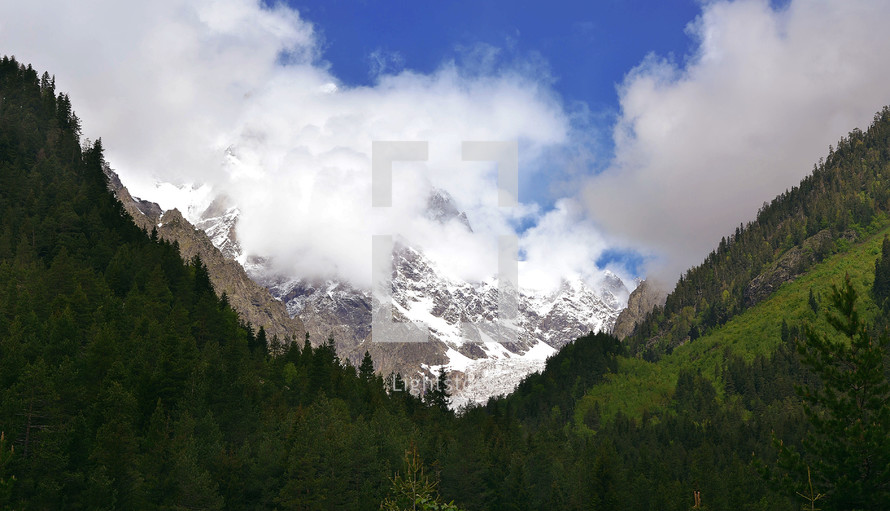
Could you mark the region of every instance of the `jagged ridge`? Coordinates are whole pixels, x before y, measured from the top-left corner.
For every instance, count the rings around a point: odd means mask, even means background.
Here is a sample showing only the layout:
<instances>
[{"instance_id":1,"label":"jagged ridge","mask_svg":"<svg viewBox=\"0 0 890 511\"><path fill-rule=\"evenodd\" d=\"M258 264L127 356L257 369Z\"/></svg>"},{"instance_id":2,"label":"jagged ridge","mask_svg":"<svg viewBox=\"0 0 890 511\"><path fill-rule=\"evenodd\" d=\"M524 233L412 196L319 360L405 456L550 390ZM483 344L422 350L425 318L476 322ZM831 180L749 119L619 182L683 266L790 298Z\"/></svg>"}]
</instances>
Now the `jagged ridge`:
<instances>
[{"instance_id":1,"label":"jagged ridge","mask_svg":"<svg viewBox=\"0 0 890 511\"><path fill-rule=\"evenodd\" d=\"M224 249L229 249L230 255L235 253L233 247L239 250L236 242L229 242L228 232L233 233L234 217L225 237L218 235L212 241L203 230L197 229L175 209L163 212L158 204L132 197L115 172L106 165L105 170L109 187L121 202L136 224L149 232L156 228L160 238L179 244L181 257L187 261L198 255L206 266L217 294L226 293L230 304L242 317L256 328L264 327L270 340L276 335L283 343L295 337L300 340L305 334L305 327L299 318L289 316L283 304L270 296L267 290L252 281L240 264L223 254L213 241L217 240ZM218 226L226 224L217 221L214 226L221 230ZM215 208L222 207L215 200ZM215 218L225 219L226 215L221 215ZM209 213L217 213L216 208Z\"/></svg>"}]
</instances>

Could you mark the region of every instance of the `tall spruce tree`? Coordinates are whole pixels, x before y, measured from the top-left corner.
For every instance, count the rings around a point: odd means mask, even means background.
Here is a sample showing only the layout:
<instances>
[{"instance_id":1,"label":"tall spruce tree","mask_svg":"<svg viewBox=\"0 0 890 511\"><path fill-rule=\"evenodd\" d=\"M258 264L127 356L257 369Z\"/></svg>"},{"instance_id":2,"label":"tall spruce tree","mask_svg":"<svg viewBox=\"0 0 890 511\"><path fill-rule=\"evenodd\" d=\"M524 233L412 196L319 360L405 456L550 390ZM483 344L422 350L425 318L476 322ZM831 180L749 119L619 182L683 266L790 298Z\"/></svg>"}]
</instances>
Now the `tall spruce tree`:
<instances>
[{"instance_id":1,"label":"tall spruce tree","mask_svg":"<svg viewBox=\"0 0 890 511\"><path fill-rule=\"evenodd\" d=\"M779 445L779 467L786 471L785 484L801 497L811 500L819 493L825 494L823 509L852 509L873 510L886 509L890 498L890 388L884 366L884 348L888 345L886 336L875 339L869 334L869 326L860 319L856 304L857 294L848 275L841 288L833 287L830 299L833 310L828 312L826 318L835 333L831 336L810 325L805 328L805 339L798 343L798 352L803 362L821 380L821 386L812 385L798 388L798 392L803 401L810 429L800 449L785 445Z\"/></svg>"},{"instance_id":2,"label":"tall spruce tree","mask_svg":"<svg viewBox=\"0 0 890 511\"><path fill-rule=\"evenodd\" d=\"M431 406L441 409L443 411L447 412L451 403L450 394L450 382L446 372L444 369L439 372L436 384L428 395L428 401Z\"/></svg>"},{"instance_id":3,"label":"tall spruce tree","mask_svg":"<svg viewBox=\"0 0 890 511\"><path fill-rule=\"evenodd\" d=\"M405 452L403 472L397 474L390 480L392 484L389 495L380 505L380 510L391 511L461 511L453 502L446 502L439 496L437 479L426 474L424 465L417 452L417 448L412 446L411 450Z\"/></svg>"},{"instance_id":4,"label":"tall spruce tree","mask_svg":"<svg viewBox=\"0 0 890 511\"><path fill-rule=\"evenodd\" d=\"M359 368L359 376L365 381L369 381L373 380L374 376L374 366L373 361L368 351L366 351L363 358Z\"/></svg>"},{"instance_id":5,"label":"tall spruce tree","mask_svg":"<svg viewBox=\"0 0 890 511\"><path fill-rule=\"evenodd\" d=\"M890 296L890 238L885 236L883 242L881 256L875 261L875 277L872 289L872 293L876 303L883 308L885 300Z\"/></svg>"}]
</instances>

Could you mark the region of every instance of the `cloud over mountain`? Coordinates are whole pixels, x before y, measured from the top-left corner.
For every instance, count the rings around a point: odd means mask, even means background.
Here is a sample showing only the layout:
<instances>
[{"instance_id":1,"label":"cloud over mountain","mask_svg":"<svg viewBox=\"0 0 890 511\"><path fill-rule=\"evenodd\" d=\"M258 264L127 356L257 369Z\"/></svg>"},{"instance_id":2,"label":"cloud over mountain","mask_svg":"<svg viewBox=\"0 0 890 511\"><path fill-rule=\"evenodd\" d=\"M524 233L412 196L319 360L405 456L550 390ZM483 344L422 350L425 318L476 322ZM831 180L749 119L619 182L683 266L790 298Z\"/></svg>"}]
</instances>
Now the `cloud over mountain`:
<instances>
[{"instance_id":1,"label":"cloud over mountain","mask_svg":"<svg viewBox=\"0 0 890 511\"><path fill-rule=\"evenodd\" d=\"M519 140L522 172L542 171L541 151L565 143L571 125L546 72L537 72L533 61L496 66L489 51L474 61L472 52L462 52L462 62L444 61L435 72L423 74L407 70L389 73L390 66L374 66L375 84L350 87L339 82L321 56L322 43L313 26L288 7L266 8L251 0L198 1L170 0L128 6L109 0L93 0L88 6L61 2L22 2L5 8L0 27L0 46L41 68L52 69L59 76L58 88L73 93L88 136L103 136L109 159L134 193L172 208L190 199L184 193L165 194L155 188L155 181L204 184L200 193L226 193L241 209L239 239L247 251L272 256L283 269L298 274L337 275L359 283L370 276L370 235L391 232L418 243L464 277L479 278L496 273L496 235L511 232L517 220L540 215L535 206L498 210L495 165L460 161L462 140ZM370 152L373 140L429 140L431 157L426 164L396 163L393 209L371 209ZM476 235L428 220L421 213L430 189L446 189L471 219ZM36 27L11 20L40 20Z\"/></svg>"},{"instance_id":2,"label":"cloud over mountain","mask_svg":"<svg viewBox=\"0 0 890 511\"><path fill-rule=\"evenodd\" d=\"M621 112L614 130L615 160L608 170L588 181L583 194L590 214L608 231L657 256L650 267L671 282L688 266L699 263L722 236L732 232L739 223L750 220L762 203L798 183L841 135L857 127L865 129L878 109L890 102L887 84L890 80L890 39L885 28L890 16L890 3L865 1L793 1L777 11L764 0L704 3L702 15L689 25L688 32L697 43L696 53L686 62L651 55L628 75L619 89Z\"/></svg>"},{"instance_id":3,"label":"cloud over mountain","mask_svg":"<svg viewBox=\"0 0 890 511\"><path fill-rule=\"evenodd\" d=\"M596 274L595 262L606 249L637 250L649 259L648 270L671 282L769 199L799 181L839 135L855 127L865 128L874 112L888 102L890 38L885 36L890 4L860 0L797 1L776 10L765 0L703 2L701 14L687 29L695 47L688 57L650 56L628 73L618 89L620 111L611 126L609 116L582 103L565 101L555 92L557 80L540 55L511 56L486 43L455 48L454 57L425 74L404 66L396 49L380 48L367 57L372 84L360 87L342 83L324 60L325 43L317 28L287 6L266 7L257 0L165 0L139 4L91 0L84 2L7 2L0 10L0 49L57 74L59 89L71 93L88 137L103 136L109 159L134 193L172 208L203 194L228 194L241 209L240 240L247 251L275 257L282 270L299 275L337 275L361 284L370 274L370 235L396 233L421 246L455 276L479 280L496 272L496 235L520 229L528 283L542 286L570 273ZM519 140L521 184L550 189L552 204L498 209L494 164L460 161L462 140ZM392 209L370 208L370 149L373 140L429 140L431 157L427 163L396 163ZM420 214L431 189L446 189L470 219L474 234L452 224L441 225ZM589 175L604 159L600 130L612 131L614 158L602 173ZM206 185L194 194L156 189L157 181Z\"/></svg>"}]
</instances>

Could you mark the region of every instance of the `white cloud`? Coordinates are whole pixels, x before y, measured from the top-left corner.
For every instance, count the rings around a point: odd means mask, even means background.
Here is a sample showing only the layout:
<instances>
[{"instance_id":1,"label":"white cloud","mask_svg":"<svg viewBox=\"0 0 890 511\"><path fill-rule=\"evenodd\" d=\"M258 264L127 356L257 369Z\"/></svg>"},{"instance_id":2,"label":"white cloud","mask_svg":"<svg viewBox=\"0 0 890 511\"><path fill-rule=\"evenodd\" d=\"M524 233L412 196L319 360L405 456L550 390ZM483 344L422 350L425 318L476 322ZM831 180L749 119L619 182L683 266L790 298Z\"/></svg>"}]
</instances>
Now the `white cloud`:
<instances>
[{"instance_id":1,"label":"white cloud","mask_svg":"<svg viewBox=\"0 0 890 511\"><path fill-rule=\"evenodd\" d=\"M602 275L594 263L606 249L610 248L610 243L585 216L583 205L573 199L561 199L556 202L554 209L539 219L536 225L524 233L520 241L520 249L526 254L520 268L520 286L533 289L547 290L559 287L561 278L580 278L592 284L598 282ZM629 287L633 287L633 279L621 268L614 267L608 268L623 278Z\"/></svg>"},{"instance_id":2,"label":"white cloud","mask_svg":"<svg viewBox=\"0 0 890 511\"><path fill-rule=\"evenodd\" d=\"M206 185L189 196L205 199L209 189L232 196L242 209L241 240L249 251L274 256L285 269L299 275L335 273L360 283L369 277L370 234L393 232L421 245L448 270L466 278L480 278L494 273L495 237L520 222L537 224L523 234L524 274L535 286L552 285L557 277L589 273L605 247L635 247L651 261L664 263L650 268L670 282L689 265L698 263L720 237L751 218L761 203L800 181L832 142L854 127L866 127L873 113L888 102L890 40L884 26L890 18L890 3L862 1L792 2L784 11L774 12L765 1L710 2L688 31L698 44L697 54L682 63L651 56L629 73L619 90L621 112L614 130L615 160L602 175L586 178L599 147L597 129L604 117L580 104L565 105L554 92L555 79L540 54L517 60L514 53L480 43L456 50L457 59L426 75L401 68L394 52L370 57L383 59L372 87L351 87L340 82L325 63L314 27L287 7L262 8L256 0L164 0L145 4L92 0L85 2L6 2L0 9L0 49L57 75L58 90L69 91L89 137L102 136L110 160L136 195L176 202L186 195L155 188L155 180ZM544 215L532 203L516 210L497 209L494 165L460 162L461 140L519 140L522 183L548 183L551 193L568 196ZM430 140L430 162L396 164L393 208L381 211L370 208L370 149L372 140ZM436 227L420 215L428 189L445 188L470 217L476 237L452 226ZM532 172L547 173L546 179L529 179Z\"/></svg>"},{"instance_id":3,"label":"white cloud","mask_svg":"<svg viewBox=\"0 0 890 511\"><path fill-rule=\"evenodd\" d=\"M752 220L760 204L798 183L834 142L855 127L866 128L877 110L890 101L887 85L890 81L890 39L885 28L890 18L890 3L850 0L812 2L795 0L784 10L773 11L766 0L705 3L702 15L687 30L698 42L698 53L685 65L651 56L629 73L619 90L621 111L614 133L616 159L608 170L589 181L583 195L591 215L608 231L631 243L663 255L661 266L650 268L672 283L686 267L699 263L721 238L744 221Z\"/></svg>"},{"instance_id":4,"label":"white cloud","mask_svg":"<svg viewBox=\"0 0 890 511\"><path fill-rule=\"evenodd\" d=\"M189 195L155 188L155 181L204 184L232 197L242 210L239 237L246 250L273 258L286 270L298 275L336 274L360 283L370 276L370 235L393 232L420 244L461 277L478 278L495 273L493 236L511 231L510 222L536 210L498 211L494 165L461 162L461 140L520 140L522 172L535 171L543 151L566 142L570 123L552 89L549 73L536 73L537 60L497 66L497 51L463 52L461 63L446 62L430 75L400 69L398 53L378 53L373 87L344 87L322 61L314 27L285 6L267 10L252 0L199 1L169 0L139 4L94 0L87 5L64 2L20 2L4 5L0 23L0 48L57 75L59 89L70 92L88 137L102 136L109 160L135 195L174 203L209 192L207 186ZM370 203L370 152L372 140L430 140L430 161L425 164L396 163L393 209L373 210ZM469 236L458 228L434 226L420 215L429 188L444 188L469 215L478 236Z\"/></svg>"},{"instance_id":5,"label":"white cloud","mask_svg":"<svg viewBox=\"0 0 890 511\"><path fill-rule=\"evenodd\" d=\"M242 206L242 241L257 252L293 262L295 271L336 272L356 282L369 275L370 234L394 232L431 250L433 254L451 251L463 256L463 270L476 278L493 271L491 266L480 265L473 249L479 244L455 232L432 225L421 217L428 191L433 187L447 189L472 220L475 232L486 235L509 232L510 212L498 212L493 165L461 162L461 140L522 139L525 158L531 160L542 146L561 143L567 127L558 107L519 76L465 78L456 67L447 64L431 76L406 72L382 77L374 87L344 88L334 93L322 93L317 83L300 87L272 86L257 97L232 141L239 169L230 171L230 192ZM370 148L373 140L428 140L431 146L429 163L395 163L392 210L373 210L370 201ZM282 83L291 85L301 80L293 76L282 76ZM288 75L302 70L287 70Z\"/></svg>"}]
</instances>

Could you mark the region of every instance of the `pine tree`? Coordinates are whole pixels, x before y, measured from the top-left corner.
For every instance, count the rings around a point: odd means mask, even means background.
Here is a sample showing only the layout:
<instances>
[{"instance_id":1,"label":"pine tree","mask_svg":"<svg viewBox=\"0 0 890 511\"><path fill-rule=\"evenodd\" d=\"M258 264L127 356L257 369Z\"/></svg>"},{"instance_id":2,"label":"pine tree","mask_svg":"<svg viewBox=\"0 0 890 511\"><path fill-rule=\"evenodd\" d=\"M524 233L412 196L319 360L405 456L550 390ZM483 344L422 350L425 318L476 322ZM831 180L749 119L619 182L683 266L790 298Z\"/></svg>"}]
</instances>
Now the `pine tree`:
<instances>
[{"instance_id":1,"label":"pine tree","mask_svg":"<svg viewBox=\"0 0 890 511\"><path fill-rule=\"evenodd\" d=\"M885 336L874 340L869 334L869 326L861 321L856 306L857 295L848 275L842 288L833 287L830 299L834 312L829 312L826 319L837 335L829 336L811 326L805 327L805 338L797 347L802 360L821 380L822 385L797 388L803 400L810 430L800 450L780 444L779 466L788 474L784 481L801 497L824 492L829 509L857 509L872 510L885 509L890 499L890 386L885 373L884 350L888 342Z\"/></svg>"},{"instance_id":2,"label":"pine tree","mask_svg":"<svg viewBox=\"0 0 890 511\"><path fill-rule=\"evenodd\" d=\"M426 475L424 465L417 452L416 446L405 453L403 474L397 474L391 480L392 485L389 496L380 504L380 509L388 511L460 511L456 504L444 502L437 492L438 481Z\"/></svg>"},{"instance_id":3,"label":"pine tree","mask_svg":"<svg viewBox=\"0 0 890 511\"><path fill-rule=\"evenodd\" d=\"M268 341L266 332L263 326L261 326L257 334L254 342L254 346L251 346L252 350L255 349L266 350L268 346Z\"/></svg>"},{"instance_id":4,"label":"pine tree","mask_svg":"<svg viewBox=\"0 0 890 511\"><path fill-rule=\"evenodd\" d=\"M885 301L890 295L890 239L886 235L883 240L881 256L875 262L875 277L872 289L872 293L876 303L880 306L883 306Z\"/></svg>"},{"instance_id":5,"label":"pine tree","mask_svg":"<svg viewBox=\"0 0 890 511\"><path fill-rule=\"evenodd\" d=\"M302 357L306 360L311 360L312 355L313 353L313 349L310 340L310 335L308 331L305 334L305 338L302 353Z\"/></svg>"},{"instance_id":6,"label":"pine tree","mask_svg":"<svg viewBox=\"0 0 890 511\"><path fill-rule=\"evenodd\" d=\"M818 303L816 299L813 291L810 287L808 301L809 306L814 313L818 313Z\"/></svg>"},{"instance_id":7,"label":"pine tree","mask_svg":"<svg viewBox=\"0 0 890 511\"><path fill-rule=\"evenodd\" d=\"M286 347L277 334L274 334L270 343L269 350L270 354L276 357L283 355L286 351Z\"/></svg>"},{"instance_id":8,"label":"pine tree","mask_svg":"<svg viewBox=\"0 0 890 511\"><path fill-rule=\"evenodd\" d=\"M375 375L374 372L374 364L369 352L366 351L363 358L359 368L359 375L363 381L372 381Z\"/></svg>"},{"instance_id":9,"label":"pine tree","mask_svg":"<svg viewBox=\"0 0 890 511\"><path fill-rule=\"evenodd\" d=\"M446 372L444 369L439 371L436 384L428 395L428 403L432 406L438 408L443 411L447 412L451 403L450 394L450 382Z\"/></svg>"},{"instance_id":10,"label":"pine tree","mask_svg":"<svg viewBox=\"0 0 890 511\"><path fill-rule=\"evenodd\" d=\"M191 261L191 265L194 269L195 273L195 288L196 294L199 298L202 293L213 293L213 286L210 279L209 272L200 257L196 254Z\"/></svg>"}]
</instances>

